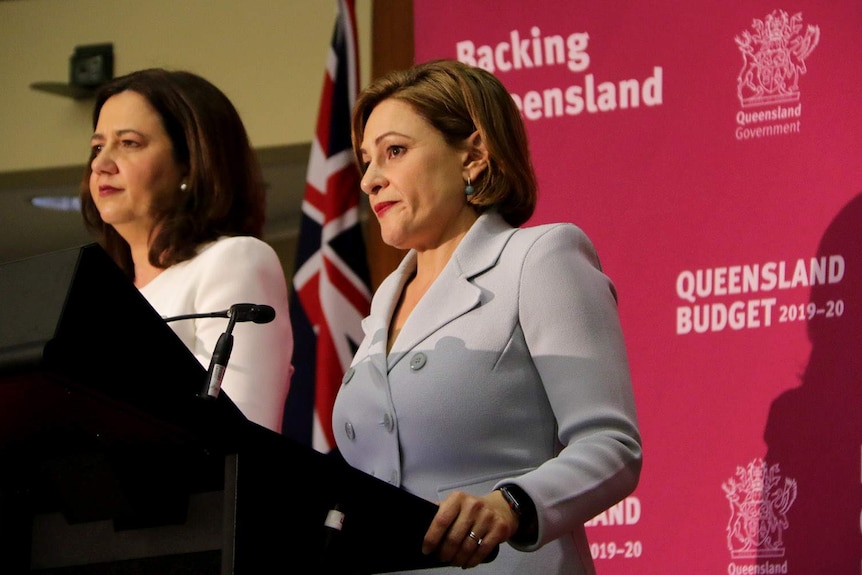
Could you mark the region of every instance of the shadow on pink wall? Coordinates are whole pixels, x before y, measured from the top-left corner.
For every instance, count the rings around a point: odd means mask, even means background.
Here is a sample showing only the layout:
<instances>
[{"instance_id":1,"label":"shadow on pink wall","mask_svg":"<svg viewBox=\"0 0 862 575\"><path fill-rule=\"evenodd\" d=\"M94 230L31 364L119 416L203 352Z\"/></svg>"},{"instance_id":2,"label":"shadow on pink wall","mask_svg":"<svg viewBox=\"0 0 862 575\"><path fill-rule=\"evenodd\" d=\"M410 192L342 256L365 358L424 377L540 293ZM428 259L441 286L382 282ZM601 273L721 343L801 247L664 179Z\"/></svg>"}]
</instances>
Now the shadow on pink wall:
<instances>
[{"instance_id":1,"label":"shadow on pink wall","mask_svg":"<svg viewBox=\"0 0 862 575\"><path fill-rule=\"evenodd\" d=\"M820 311L806 324L812 349L799 386L782 393L771 405L765 432L767 447L766 468L777 465L783 480L795 480L795 497L782 517L782 524L775 524L776 517L761 517L761 535L780 535L784 556L768 558L759 553L759 564L787 562L787 573L810 574L858 574L862 558L862 534L859 527L862 510L862 370L862 227L862 194L858 194L838 213L824 233L818 249L818 256L842 255L845 263L843 278L837 283L812 286L810 300ZM780 488L763 494L766 511L781 505Z\"/></svg>"}]
</instances>

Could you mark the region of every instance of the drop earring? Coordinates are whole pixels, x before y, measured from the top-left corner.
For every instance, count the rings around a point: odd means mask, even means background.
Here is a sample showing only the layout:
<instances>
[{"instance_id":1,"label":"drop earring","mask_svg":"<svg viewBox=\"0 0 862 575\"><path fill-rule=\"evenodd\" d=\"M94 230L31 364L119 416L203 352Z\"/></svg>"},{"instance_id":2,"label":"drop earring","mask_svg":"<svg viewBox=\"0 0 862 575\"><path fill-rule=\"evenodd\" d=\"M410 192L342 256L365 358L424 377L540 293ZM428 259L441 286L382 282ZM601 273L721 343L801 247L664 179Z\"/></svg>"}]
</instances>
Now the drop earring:
<instances>
[{"instance_id":1,"label":"drop earring","mask_svg":"<svg viewBox=\"0 0 862 575\"><path fill-rule=\"evenodd\" d=\"M474 188L471 184L471 179L468 177L467 183L465 187L465 195L468 197L472 196L475 192Z\"/></svg>"}]
</instances>

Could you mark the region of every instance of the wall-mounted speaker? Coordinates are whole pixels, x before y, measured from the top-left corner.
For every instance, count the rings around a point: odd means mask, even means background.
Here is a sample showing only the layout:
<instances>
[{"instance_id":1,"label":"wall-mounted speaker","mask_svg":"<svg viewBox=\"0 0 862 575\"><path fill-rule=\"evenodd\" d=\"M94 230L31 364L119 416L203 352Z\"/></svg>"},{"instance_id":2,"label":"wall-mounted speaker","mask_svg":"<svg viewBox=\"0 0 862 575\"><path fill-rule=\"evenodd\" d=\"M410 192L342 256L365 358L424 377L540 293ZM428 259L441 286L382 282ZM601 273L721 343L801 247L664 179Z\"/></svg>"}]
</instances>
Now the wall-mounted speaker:
<instances>
[{"instance_id":1,"label":"wall-mounted speaker","mask_svg":"<svg viewBox=\"0 0 862 575\"><path fill-rule=\"evenodd\" d=\"M70 58L70 66L69 83L74 86L86 88L95 88L113 78L114 66L113 45L108 43L94 45L78 46Z\"/></svg>"}]
</instances>

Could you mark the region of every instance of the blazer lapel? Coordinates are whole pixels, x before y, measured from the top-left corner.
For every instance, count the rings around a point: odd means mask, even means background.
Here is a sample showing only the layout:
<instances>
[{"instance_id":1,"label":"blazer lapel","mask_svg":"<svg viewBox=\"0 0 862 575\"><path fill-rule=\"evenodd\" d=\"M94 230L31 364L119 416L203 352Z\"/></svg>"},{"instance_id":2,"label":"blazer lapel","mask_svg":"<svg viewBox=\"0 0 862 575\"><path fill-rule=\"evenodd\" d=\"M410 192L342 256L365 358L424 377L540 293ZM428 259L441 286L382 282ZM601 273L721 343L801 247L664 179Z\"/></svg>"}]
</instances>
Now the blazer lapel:
<instances>
[{"instance_id":1,"label":"blazer lapel","mask_svg":"<svg viewBox=\"0 0 862 575\"><path fill-rule=\"evenodd\" d=\"M368 355L373 365L382 373L388 373L387 346L389 328L404 285L415 269L416 265L416 255L415 251L409 251L397 267L380 285L374 295L369 315L363 319L362 328L367 337L371 338L368 350Z\"/></svg>"},{"instance_id":2,"label":"blazer lapel","mask_svg":"<svg viewBox=\"0 0 862 575\"><path fill-rule=\"evenodd\" d=\"M452 321L480 304L481 290L471 281L475 276L496 265L505 244L515 230L506 224L493 210L482 215L472 227L456 249L447 265L420 301L405 324L388 357L388 368L391 369L420 342ZM406 277L415 268L415 253L411 265L402 272L401 281L397 283L397 290L384 299L394 306ZM388 310L387 321L392 315L392 310ZM385 351L385 339L382 344Z\"/></svg>"}]
</instances>

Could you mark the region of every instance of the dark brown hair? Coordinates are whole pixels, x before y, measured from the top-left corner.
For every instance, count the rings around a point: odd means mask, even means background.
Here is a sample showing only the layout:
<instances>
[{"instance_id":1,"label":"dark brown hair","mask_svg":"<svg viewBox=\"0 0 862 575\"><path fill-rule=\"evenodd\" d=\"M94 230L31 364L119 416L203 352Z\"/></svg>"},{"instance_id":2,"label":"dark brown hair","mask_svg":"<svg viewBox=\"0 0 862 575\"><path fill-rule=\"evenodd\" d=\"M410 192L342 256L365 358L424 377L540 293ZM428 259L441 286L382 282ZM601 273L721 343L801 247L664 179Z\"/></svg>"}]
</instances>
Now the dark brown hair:
<instances>
[{"instance_id":1,"label":"dark brown hair","mask_svg":"<svg viewBox=\"0 0 862 575\"><path fill-rule=\"evenodd\" d=\"M157 112L172 143L174 159L187 170L186 189L153 202L153 215L157 224L150 241L149 262L158 267L165 268L194 257L198 246L222 236L249 235L261 238L265 214L265 190L260 167L238 112L223 92L207 80L190 72L147 69L116 78L98 90L93 115L93 128L97 125L102 107L110 97L128 90L141 94ZM113 228L102 220L90 194L89 183L92 167L91 161L85 170L80 193L83 218L86 226L95 235L111 256L130 277L135 276L129 245Z\"/></svg>"},{"instance_id":2,"label":"dark brown hair","mask_svg":"<svg viewBox=\"0 0 862 575\"><path fill-rule=\"evenodd\" d=\"M406 103L441 133L450 145L459 146L477 129L489 152L489 166L478 181L472 183L477 192L468 200L482 210L494 206L509 224L518 226L526 222L534 211L537 198L536 180L530 156L526 131L519 110L503 84L492 74L480 68L472 67L455 60L434 60L400 71L393 72L376 80L359 95L352 115L352 140L356 162L362 167L360 149L366 123L373 109L384 100L392 98Z\"/></svg>"}]
</instances>

